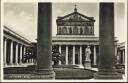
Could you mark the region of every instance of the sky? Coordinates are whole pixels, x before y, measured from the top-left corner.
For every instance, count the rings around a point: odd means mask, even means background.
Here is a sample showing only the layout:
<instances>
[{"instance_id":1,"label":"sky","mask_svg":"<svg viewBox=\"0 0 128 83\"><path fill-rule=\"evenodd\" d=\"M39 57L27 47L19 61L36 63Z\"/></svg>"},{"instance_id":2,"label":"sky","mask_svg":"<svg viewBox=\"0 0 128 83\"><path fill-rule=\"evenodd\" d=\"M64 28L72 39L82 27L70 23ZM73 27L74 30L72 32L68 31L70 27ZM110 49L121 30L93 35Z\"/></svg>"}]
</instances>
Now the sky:
<instances>
[{"instance_id":1,"label":"sky","mask_svg":"<svg viewBox=\"0 0 128 83\"><path fill-rule=\"evenodd\" d=\"M35 3L5 3L4 6L4 25L8 26L9 28L26 38L31 41L35 41L35 40L37 37L37 4ZM94 32L96 37L100 36L99 35L99 3L58 3L53 3L52 6L52 36L56 36L57 31L56 20L58 16L64 16L73 12L74 12L74 7L75 4L77 5L77 9L79 13L83 14L90 17L95 17L93 18L97 21L94 24ZM125 14L124 8L125 8L123 3L116 3L115 6L115 36L118 38L119 42L123 42L126 41L127 30L125 26L125 18L124 14Z\"/></svg>"}]
</instances>

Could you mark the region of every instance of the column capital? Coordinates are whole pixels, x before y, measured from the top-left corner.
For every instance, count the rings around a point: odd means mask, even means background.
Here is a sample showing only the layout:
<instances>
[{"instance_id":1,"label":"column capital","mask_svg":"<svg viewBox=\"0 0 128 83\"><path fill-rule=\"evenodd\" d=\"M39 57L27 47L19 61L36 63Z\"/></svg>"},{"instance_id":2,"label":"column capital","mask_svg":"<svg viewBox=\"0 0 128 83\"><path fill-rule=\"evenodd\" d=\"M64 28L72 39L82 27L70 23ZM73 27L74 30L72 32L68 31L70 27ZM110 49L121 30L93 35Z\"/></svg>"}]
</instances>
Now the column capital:
<instances>
[{"instance_id":1,"label":"column capital","mask_svg":"<svg viewBox=\"0 0 128 83\"><path fill-rule=\"evenodd\" d=\"M2 39L6 40L9 39L5 37Z\"/></svg>"}]
</instances>

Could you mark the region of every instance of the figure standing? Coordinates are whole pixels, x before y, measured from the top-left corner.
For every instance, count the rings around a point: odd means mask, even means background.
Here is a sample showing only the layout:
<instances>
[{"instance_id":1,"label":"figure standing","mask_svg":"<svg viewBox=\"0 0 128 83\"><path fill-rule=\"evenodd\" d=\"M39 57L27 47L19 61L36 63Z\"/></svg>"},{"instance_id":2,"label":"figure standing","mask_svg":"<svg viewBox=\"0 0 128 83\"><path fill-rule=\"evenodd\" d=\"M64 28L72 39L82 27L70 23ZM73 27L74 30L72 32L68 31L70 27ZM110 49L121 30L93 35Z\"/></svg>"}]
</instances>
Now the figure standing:
<instances>
[{"instance_id":1,"label":"figure standing","mask_svg":"<svg viewBox=\"0 0 128 83\"><path fill-rule=\"evenodd\" d=\"M86 56L85 63L85 68L87 69L91 69L91 62L90 58L91 52L90 46L87 46L86 50L85 51L85 58Z\"/></svg>"},{"instance_id":2,"label":"figure standing","mask_svg":"<svg viewBox=\"0 0 128 83\"><path fill-rule=\"evenodd\" d=\"M85 56L86 54L86 59L84 60L89 61L90 61L90 56L91 52L90 47L89 45L86 49L85 54L86 52Z\"/></svg>"}]
</instances>

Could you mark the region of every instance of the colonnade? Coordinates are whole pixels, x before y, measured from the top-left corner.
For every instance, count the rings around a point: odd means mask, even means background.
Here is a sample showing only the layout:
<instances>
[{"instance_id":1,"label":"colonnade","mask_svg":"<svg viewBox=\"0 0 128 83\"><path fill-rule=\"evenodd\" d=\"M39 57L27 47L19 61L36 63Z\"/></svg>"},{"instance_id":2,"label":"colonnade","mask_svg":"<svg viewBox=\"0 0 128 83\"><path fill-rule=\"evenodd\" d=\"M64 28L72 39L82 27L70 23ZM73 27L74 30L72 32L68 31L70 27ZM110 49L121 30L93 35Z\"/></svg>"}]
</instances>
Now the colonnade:
<instances>
[{"instance_id":1,"label":"colonnade","mask_svg":"<svg viewBox=\"0 0 128 83\"><path fill-rule=\"evenodd\" d=\"M125 49L121 49L117 51L117 61L118 59L117 63L120 64L125 65Z\"/></svg>"},{"instance_id":2,"label":"colonnade","mask_svg":"<svg viewBox=\"0 0 128 83\"><path fill-rule=\"evenodd\" d=\"M61 56L63 56L62 49L64 50L63 46L65 46L65 55L64 56L65 56L65 63L67 65L67 64L70 64L70 62L69 62L69 55L72 55L72 59L71 59L72 61L71 61L74 66L76 63L75 63L76 61L75 60L76 60L76 57L75 56L76 56L76 54L78 54L78 58L77 58L78 59L78 63L77 64L82 65L83 64L83 60L85 60L85 59L83 59L83 54L84 54L84 56L87 56L85 55L85 50L86 48L83 47L83 45L77 45L77 46L76 45L71 45L69 46L69 45L58 45L58 50L59 50L59 52L61 54ZM93 59L92 60L93 60L93 65L97 65L97 60L96 59L97 59L97 53L96 53L97 52L97 48L96 45L91 46L92 47L91 49L92 49L93 52L92 53L91 55L93 55ZM61 59L59 65L63 64ZM69 48L70 46L72 46L72 49L70 51ZM72 52L72 54L69 54L69 51ZM76 49L78 49L78 52L76 52L77 50ZM87 44L86 46L88 46ZM71 51L72 50L72 51Z\"/></svg>"},{"instance_id":3,"label":"colonnade","mask_svg":"<svg viewBox=\"0 0 128 83\"><path fill-rule=\"evenodd\" d=\"M26 54L27 57L28 53L30 54L33 52L27 52L28 47L27 46L16 41L14 41L11 39L4 37L3 46L4 44L4 51L3 49L4 53L3 51L4 56L2 57L4 57L4 61L2 62L4 62L4 66L6 67L14 65L12 66L16 65L19 66L22 66L22 64L33 63L34 62L33 58L25 60L27 61L25 62L23 62L23 59Z\"/></svg>"}]
</instances>

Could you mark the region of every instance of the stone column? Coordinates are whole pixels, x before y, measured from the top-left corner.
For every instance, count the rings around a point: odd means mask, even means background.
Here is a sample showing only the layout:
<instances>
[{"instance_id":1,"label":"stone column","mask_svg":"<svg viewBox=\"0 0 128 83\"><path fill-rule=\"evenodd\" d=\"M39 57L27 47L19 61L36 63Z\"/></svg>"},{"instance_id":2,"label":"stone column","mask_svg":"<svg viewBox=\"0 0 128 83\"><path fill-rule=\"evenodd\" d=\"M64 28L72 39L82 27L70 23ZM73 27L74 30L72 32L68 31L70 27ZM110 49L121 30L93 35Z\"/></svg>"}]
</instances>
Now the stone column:
<instances>
[{"instance_id":1,"label":"stone column","mask_svg":"<svg viewBox=\"0 0 128 83\"><path fill-rule=\"evenodd\" d=\"M75 65L75 45L73 45L73 65Z\"/></svg>"},{"instance_id":2,"label":"stone column","mask_svg":"<svg viewBox=\"0 0 128 83\"><path fill-rule=\"evenodd\" d=\"M21 44L20 49L20 64L22 64L22 48L23 46Z\"/></svg>"},{"instance_id":3,"label":"stone column","mask_svg":"<svg viewBox=\"0 0 128 83\"><path fill-rule=\"evenodd\" d=\"M122 51L123 61L123 65L125 65L125 59L124 50Z\"/></svg>"},{"instance_id":4,"label":"stone column","mask_svg":"<svg viewBox=\"0 0 128 83\"><path fill-rule=\"evenodd\" d=\"M16 43L16 53L15 57L16 55L15 59L15 63L18 64L18 43Z\"/></svg>"},{"instance_id":5,"label":"stone column","mask_svg":"<svg viewBox=\"0 0 128 83\"><path fill-rule=\"evenodd\" d=\"M13 41L11 41L11 47L10 51L11 49L10 54L10 64L13 64Z\"/></svg>"},{"instance_id":6,"label":"stone column","mask_svg":"<svg viewBox=\"0 0 128 83\"><path fill-rule=\"evenodd\" d=\"M61 45L59 45L59 52L61 55ZM59 65L61 65L61 60L59 60Z\"/></svg>"},{"instance_id":7,"label":"stone column","mask_svg":"<svg viewBox=\"0 0 128 83\"><path fill-rule=\"evenodd\" d=\"M26 46L24 46L23 52L24 50L23 54L24 52L23 56L25 56L26 52Z\"/></svg>"},{"instance_id":8,"label":"stone column","mask_svg":"<svg viewBox=\"0 0 128 83\"><path fill-rule=\"evenodd\" d=\"M53 79L55 78L55 74L52 67L52 53L51 55L52 51L52 4L50 3L38 3L38 27L37 42L37 65L36 69L37 73L35 74L39 74L37 76L37 78L44 79Z\"/></svg>"},{"instance_id":9,"label":"stone column","mask_svg":"<svg viewBox=\"0 0 128 83\"><path fill-rule=\"evenodd\" d=\"M92 64L97 65L97 61L96 63L97 59L96 50L96 46L94 46L94 63Z\"/></svg>"},{"instance_id":10,"label":"stone column","mask_svg":"<svg viewBox=\"0 0 128 83\"><path fill-rule=\"evenodd\" d=\"M7 63L6 64L7 60L6 62L7 54L7 39L5 39L4 44L4 64L6 67Z\"/></svg>"},{"instance_id":11,"label":"stone column","mask_svg":"<svg viewBox=\"0 0 128 83\"><path fill-rule=\"evenodd\" d=\"M23 44L23 48L22 52L23 50L23 54L22 57L24 61L25 51L25 46Z\"/></svg>"},{"instance_id":12,"label":"stone column","mask_svg":"<svg viewBox=\"0 0 128 83\"><path fill-rule=\"evenodd\" d=\"M82 46L80 44L80 65L82 65Z\"/></svg>"},{"instance_id":13,"label":"stone column","mask_svg":"<svg viewBox=\"0 0 128 83\"><path fill-rule=\"evenodd\" d=\"M100 51L99 49L100 54L99 57L98 72L94 74L94 78L97 79L118 79L122 78L122 75L118 74L115 70L114 68L115 62L115 55L114 40L114 3L100 3L100 17L99 24L100 22L99 27L99 39L100 37L99 41Z\"/></svg>"},{"instance_id":14,"label":"stone column","mask_svg":"<svg viewBox=\"0 0 128 83\"><path fill-rule=\"evenodd\" d=\"M65 61L66 59L66 64L68 64L68 46L66 44L66 54Z\"/></svg>"},{"instance_id":15,"label":"stone column","mask_svg":"<svg viewBox=\"0 0 128 83\"><path fill-rule=\"evenodd\" d=\"M115 45L115 58L117 55L117 45Z\"/></svg>"}]
</instances>

